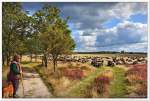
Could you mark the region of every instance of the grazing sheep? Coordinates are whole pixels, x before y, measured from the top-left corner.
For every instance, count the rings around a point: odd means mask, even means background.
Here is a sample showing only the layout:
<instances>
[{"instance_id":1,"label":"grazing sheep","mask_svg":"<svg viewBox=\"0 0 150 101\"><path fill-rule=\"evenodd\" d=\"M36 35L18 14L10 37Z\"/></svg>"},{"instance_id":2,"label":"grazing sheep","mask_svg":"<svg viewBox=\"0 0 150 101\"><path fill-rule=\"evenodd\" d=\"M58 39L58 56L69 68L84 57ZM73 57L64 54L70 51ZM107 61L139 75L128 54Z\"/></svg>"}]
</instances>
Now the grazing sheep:
<instances>
[{"instance_id":1,"label":"grazing sheep","mask_svg":"<svg viewBox=\"0 0 150 101\"><path fill-rule=\"evenodd\" d=\"M115 63L112 61L108 61L107 67L108 66L113 66L111 67L115 66Z\"/></svg>"}]
</instances>

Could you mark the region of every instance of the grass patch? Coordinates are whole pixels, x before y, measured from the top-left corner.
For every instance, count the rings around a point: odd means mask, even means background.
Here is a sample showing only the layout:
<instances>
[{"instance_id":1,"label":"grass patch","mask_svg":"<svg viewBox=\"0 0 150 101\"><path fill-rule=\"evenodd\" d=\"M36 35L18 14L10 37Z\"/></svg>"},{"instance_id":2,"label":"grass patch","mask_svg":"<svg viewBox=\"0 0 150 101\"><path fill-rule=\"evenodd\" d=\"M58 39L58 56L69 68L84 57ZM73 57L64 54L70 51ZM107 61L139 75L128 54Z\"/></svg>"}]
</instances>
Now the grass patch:
<instances>
[{"instance_id":1,"label":"grass patch","mask_svg":"<svg viewBox=\"0 0 150 101\"><path fill-rule=\"evenodd\" d=\"M126 89L125 76L124 77L125 71L125 70L121 68L117 67L100 67L102 68L97 68L95 72L92 73L88 76L75 85L73 86L63 93L63 96L60 97L64 97L78 98L82 98L85 97L85 93L83 92L87 89L87 85L88 87L93 81L102 71L107 70L112 70L114 75L114 79L111 82L110 86L109 87L109 97L112 98L124 98L126 95L126 91L127 93Z\"/></svg>"},{"instance_id":2,"label":"grass patch","mask_svg":"<svg viewBox=\"0 0 150 101\"><path fill-rule=\"evenodd\" d=\"M35 62L22 62L21 65L23 68L27 68L32 69L41 63Z\"/></svg>"},{"instance_id":3,"label":"grass patch","mask_svg":"<svg viewBox=\"0 0 150 101\"><path fill-rule=\"evenodd\" d=\"M114 79L111 83L110 87L109 91L110 89L110 97L113 98L124 98L126 94L127 91L126 90L125 75L124 77L125 71L125 70L121 68L117 67L115 67L114 69L113 67Z\"/></svg>"},{"instance_id":4,"label":"grass patch","mask_svg":"<svg viewBox=\"0 0 150 101\"><path fill-rule=\"evenodd\" d=\"M85 91L86 87L90 85L93 81L101 72L102 71L106 69L104 67L100 68L97 68L96 71L90 74L88 74L90 75L80 81L78 81L80 82L70 88L62 94L62 97L81 97L79 98L84 97L85 93L84 95L84 89Z\"/></svg>"}]
</instances>

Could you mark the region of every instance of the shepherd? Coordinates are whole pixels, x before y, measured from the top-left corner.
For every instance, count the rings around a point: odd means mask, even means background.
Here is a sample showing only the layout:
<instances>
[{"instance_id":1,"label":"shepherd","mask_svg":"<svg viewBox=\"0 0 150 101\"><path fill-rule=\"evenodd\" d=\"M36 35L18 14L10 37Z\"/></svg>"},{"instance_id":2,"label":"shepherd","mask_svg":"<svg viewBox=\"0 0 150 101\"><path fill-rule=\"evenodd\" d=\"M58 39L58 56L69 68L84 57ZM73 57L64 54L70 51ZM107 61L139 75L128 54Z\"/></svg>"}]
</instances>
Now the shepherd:
<instances>
[{"instance_id":1,"label":"shepherd","mask_svg":"<svg viewBox=\"0 0 150 101\"><path fill-rule=\"evenodd\" d=\"M20 65L20 56L19 55L15 55L13 58L13 59L10 64L10 70L8 74L8 78L7 76L9 82L12 82L14 90L13 95L14 98L17 98L18 97L16 93L18 89L19 85L19 80L21 79L23 78L21 78L23 73L22 70L21 66Z\"/></svg>"}]
</instances>

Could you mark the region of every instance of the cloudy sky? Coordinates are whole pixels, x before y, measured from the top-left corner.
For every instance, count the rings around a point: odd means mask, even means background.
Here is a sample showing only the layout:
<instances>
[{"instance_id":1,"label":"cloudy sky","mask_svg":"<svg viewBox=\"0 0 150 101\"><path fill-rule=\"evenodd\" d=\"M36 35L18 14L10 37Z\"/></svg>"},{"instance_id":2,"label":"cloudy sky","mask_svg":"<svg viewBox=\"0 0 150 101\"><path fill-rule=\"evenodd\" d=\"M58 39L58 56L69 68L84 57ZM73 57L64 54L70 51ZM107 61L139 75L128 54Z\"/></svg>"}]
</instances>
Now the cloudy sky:
<instances>
[{"instance_id":1,"label":"cloudy sky","mask_svg":"<svg viewBox=\"0 0 150 101\"><path fill-rule=\"evenodd\" d=\"M139 3L118 3L112 2L114 3L109 2L105 3L100 2L98 3L50 3L48 4L54 5L60 8L61 10L61 15L64 19L68 16L72 17L71 18L69 22L69 26L72 31L72 36L76 42L76 46L75 51L85 52L102 51L119 51L123 50L131 52L146 52L147 50L148 39L147 20L148 16L147 11L147 3L137 2ZM44 4L45 3L29 3L25 2L27 3L22 3L23 9L28 10L30 15L31 15L38 10L41 9Z\"/></svg>"}]
</instances>

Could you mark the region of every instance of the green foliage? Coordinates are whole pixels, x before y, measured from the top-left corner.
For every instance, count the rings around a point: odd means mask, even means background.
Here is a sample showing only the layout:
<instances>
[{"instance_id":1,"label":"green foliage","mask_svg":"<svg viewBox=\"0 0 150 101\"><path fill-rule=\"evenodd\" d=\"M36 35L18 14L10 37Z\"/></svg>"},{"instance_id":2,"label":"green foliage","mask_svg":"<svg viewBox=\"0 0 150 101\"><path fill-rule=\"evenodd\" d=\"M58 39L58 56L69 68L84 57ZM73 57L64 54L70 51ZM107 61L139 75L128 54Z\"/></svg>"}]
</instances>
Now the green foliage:
<instances>
[{"instance_id":1,"label":"green foliage","mask_svg":"<svg viewBox=\"0 0 150 101\"><path fill-rule=\"evenodd\" d=\"M71 31L68 27L67 22L69 18L63 19L60 16L60 9L47 5L45 5L42 9L38 11L32 16L28 16L26 11L23 11L23 10L20 3L18 3L4 2L2 6L3 14L2 13L3 22L2 20L3 32L3 44L2 42L3 48L3 59L5 59L5 57L9 58L16 53L19 54L23 54L27 53L32 54L36 54L43 53L45 57L45 61L47 61L47 56L48 54L52 54L54 62L54 68L56 63L58 55L69 53L75 48L75 43L71 36ZM9 61L10 60L6 61L9 62Z\"/></svg>"},{"instance_id":2,"label":"green foliage","mask_svg":"<svg viewBox=\"0 0 150 101\"><path fill-rule=\"evenodd\" d=\"M24 43L27 37L30 33L29 28L29 22L30 20L25 11L22 10L20 3L14 3L8 2L4 2L2 6L2 28L3 26L2 31L3 35L2 36L3 41L2 39L3 56L3 59L5 59L5 57L10 58L10 56L14 55L16 53L21 54L25 53L26 50L25 43ZM7 62L9 62L8 60Z\"/></svg>"},{"instance_id":3,"label":"green foliage","mask_svg":"<svg viewBox=\"0 0 150 101\"><path fill-rule=\"evenodd\" d=\"M51 54L53 59L54 69L55 72L55 66L57 63L57 59L58 55L69 53L75 48L75 43L71 36L71 32L67 24L68 18L66 19L62 19L60 16L60 9L56 8L58 7L54 7L47 5L45 5L42 10L37 11L33 16L33 17L35 20L36 24L35 25L37 31L38 29L40 41L40 46L43 53L45 57L45 59L47 59L46 56L49 54ZM48 60L44 60L46 61Z\"/></svg>"},{"instance_id":4,"label":"green foliage","mask_svg":"<svg viewBox=\"0 0 150 101\"><path fill-rule=\"evenodd\" d=\"M45 6L44 6L42 10L37 11L33 16L33 17L36 21L36 27L39 32L40 32L39 34L40 38L41 46L43 50L44 53L45 51L52 54L57 54L57 55L68 52L69 51L74 49L75 45L75 44L72 38L71 37L71 32L68 27L67 22L67 20L62 19L60 16L60 10L58 8L47 5Z\"/></svg>"}]
</instances>

